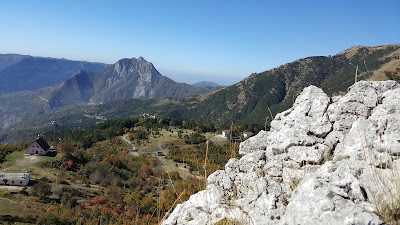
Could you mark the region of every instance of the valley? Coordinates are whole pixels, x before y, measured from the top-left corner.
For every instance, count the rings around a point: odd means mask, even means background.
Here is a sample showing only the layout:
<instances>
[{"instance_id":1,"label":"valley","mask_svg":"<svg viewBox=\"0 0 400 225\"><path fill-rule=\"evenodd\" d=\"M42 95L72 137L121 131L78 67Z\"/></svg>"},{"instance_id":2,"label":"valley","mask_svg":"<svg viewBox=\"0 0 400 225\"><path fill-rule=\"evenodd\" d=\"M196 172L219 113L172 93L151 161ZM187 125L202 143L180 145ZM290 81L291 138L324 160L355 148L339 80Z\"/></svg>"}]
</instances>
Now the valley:
<instances>
[{"instance_id":1,"label":"valley","mask_svg":"<svg viewBox=\"0 0 400 225\"><path fill-rule=\"evenodd\" d=\"M343 95L354 82L355 65L360 65L357 79L396 79L400 68L400 44L374 47L355 47L333 56L319 56L300 59L261 73L256 73L231 86L223 87L207 82L192 85L179 83L161 75L151 63L142 58L123 59L96 72L79 71L57 85L34 90L26 90L0 94L0 173L30 172L32 182L26 187L0 186L0 203L8 207L0 211L0 220L8 223L47 224L160 224L176 206L206 187L206 177L216 171L224 169L229 159L240 158L239 144L247 138L244 133L257 133L261 130L268 130L275 115L291 107L303 89L311 85L318 86L331 97ZM57 154L52 156L25 155L25 150L38 134L50 143L59 142ZM57 123L57 132L53 126L53 121Z\"/></svg>"},{"instance_id":2,"label":"valley","mask_svg":"<svg viewBox=\"0 0 400 225\"><path fill-rule=\"evenodd\" d=\"M400 44L369 47L357 46L332 56L318 56L301 59L261 73L256 73L233 85L226 87L199 87L175 82L168 78L161 75L151 63L142 58L123 59L101 71L95 72L88 72L82 71L76 74L63 83L52 87L31 91L26 91L0 95L0 143L16 143L26 138L34 136L41 132L51 129L51 121L59 121L66 130L76 127L89 127L101 121L95 118L86 118L81 115L85 114L110 119L138 115L149 113L163 117L174 117L195 119L214 124L221 128L228 127L231 123L244 125L249 130L256 132L265 128L265 121L268 126L274 115L292 106L294 100L303 88L312 85L320 87L331 96L346 92L347 88L354 82L355 65L359 65L358 74L363 75L357 79L383 80L388 79L388 75L395 79L399 68Z\"/></svg>"},{"instance_id":3,"label":"valley","mask_svg":"<svg viewBox=\"0 0 400 225\"><path fill-rule=\"evenodd\" d=\"M400 224L400 56L399 1L228 1L89 1L0 1L0 225L287 225Z\"/></svg>"}]
</instances>

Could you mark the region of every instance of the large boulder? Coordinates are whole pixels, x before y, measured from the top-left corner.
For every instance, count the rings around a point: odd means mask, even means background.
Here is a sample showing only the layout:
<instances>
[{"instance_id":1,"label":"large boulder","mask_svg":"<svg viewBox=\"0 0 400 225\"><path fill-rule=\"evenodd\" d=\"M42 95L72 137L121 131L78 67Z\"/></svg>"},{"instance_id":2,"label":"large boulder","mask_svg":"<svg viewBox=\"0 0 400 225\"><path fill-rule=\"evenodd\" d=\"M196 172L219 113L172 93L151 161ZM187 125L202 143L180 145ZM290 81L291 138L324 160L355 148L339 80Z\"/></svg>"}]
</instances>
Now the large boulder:
<instances>
[{"instance_id":1,"label":"large boulder","mask_svg":"<svg viewBox=\"0 0 400 225\"><path fill-rule=\"evenodd\" d=\"M209 176L207 189L191 196L189 200L177 206L162 224L213 224L225 218L241 222L243 224L326 224L379 224L384 223L377 214L377 204L382 204L381 198L390 201L385 191L388 187L395 189L395 181L390 174L397 173L400 168L399 152L400 148L400 86L394 81L376 82L360 81L351 87L345 96L328 97L320 88L312 86L305 88L296 100L292 108L277 115L271 123L271 131L262 131L257 135L240 144L240 153L244 156L239 159L230 159L223 170L217 171ZM379 183L383 183L385 188L380 188Z\"/></svg>"}]
</instances>

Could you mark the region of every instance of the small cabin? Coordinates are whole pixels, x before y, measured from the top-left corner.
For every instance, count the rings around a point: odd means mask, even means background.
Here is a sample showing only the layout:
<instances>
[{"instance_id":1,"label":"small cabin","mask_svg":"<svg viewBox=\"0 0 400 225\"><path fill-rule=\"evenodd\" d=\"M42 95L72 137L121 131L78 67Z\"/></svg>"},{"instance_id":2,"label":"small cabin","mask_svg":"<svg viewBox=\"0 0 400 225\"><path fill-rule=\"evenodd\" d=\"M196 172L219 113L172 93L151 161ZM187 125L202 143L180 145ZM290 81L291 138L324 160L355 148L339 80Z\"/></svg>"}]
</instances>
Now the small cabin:
<instances>
[{"instance_id":1,"label":"small cabin","mask_svg":"<svg viewBox=\"0 0 400 225\"><path fill-rule=\"evenodd\" d=\"M0 173L0 185L15 186L26 186L29 184L30 180L30 174L28 173Z\"/></svg>"},{"instance_id":2,"label":"small cabin","mask_svg":"<svg viewBox=\"0 0 400 225\"><path fill-rule=\"evenodd\" d=\"M26 153L29 154L34 155L32 154L41 155L47 155L49 152L50 147L48 143L41 137L39 137L36 141L31 144L26 150Z\"/></svg>"}]
</instances>

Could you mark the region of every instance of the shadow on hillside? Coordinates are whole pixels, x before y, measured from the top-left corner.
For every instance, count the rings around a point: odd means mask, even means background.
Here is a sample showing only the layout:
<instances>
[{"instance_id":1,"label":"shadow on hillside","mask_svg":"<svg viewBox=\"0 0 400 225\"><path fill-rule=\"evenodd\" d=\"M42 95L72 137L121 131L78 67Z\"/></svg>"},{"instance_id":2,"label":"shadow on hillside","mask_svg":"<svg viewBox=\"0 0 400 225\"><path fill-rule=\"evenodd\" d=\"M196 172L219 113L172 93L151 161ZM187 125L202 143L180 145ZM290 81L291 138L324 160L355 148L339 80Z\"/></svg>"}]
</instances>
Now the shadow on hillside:
<instances>
[{"instance_id":1,"label":"shadow on hillside","mask_svg":"<svg viewBox=\"0 0 400 225\"><path fill-rule=\"evenodd\" d=\"M24 217L17 216L5 215L0 215L0 221L2 221L1 225L2 224L14 224L18 222L19 223L23 223L36 224L36 219L30 216Z\"/></svg>"}]
</instances>

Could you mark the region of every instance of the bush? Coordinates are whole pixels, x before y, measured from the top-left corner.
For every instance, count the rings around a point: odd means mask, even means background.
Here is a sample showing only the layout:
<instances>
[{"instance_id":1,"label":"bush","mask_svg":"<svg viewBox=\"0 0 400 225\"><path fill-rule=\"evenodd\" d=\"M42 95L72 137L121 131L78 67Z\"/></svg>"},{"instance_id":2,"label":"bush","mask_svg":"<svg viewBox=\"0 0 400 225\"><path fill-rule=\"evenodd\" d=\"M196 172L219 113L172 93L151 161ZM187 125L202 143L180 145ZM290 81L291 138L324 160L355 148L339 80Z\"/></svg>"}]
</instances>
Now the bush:
<instances>
[{"instance_id":1,"label":"bush","mask_svg":"<svg viewBox=\"0 0 400 225\"><path fill-rule=\"evenodd\" d=\"M185 143L190 144L197 144L201 143L206 142L206 137L204 135L200 135L202 134L195 132L197 133L194 133L189 136L190 135L185 135Z\"/></svg>"},{"instance_id":2,"label":"bush","mask_svg":"<svg viewBox=\"0 0 400 225\"><path fill-rule=\"evenodd\" d=\"M34 186L32 190L32 195L35 196L39 197L39 199L43 199L52 194L51 187L48 183L42 180L38 180L40 181L36 184Z\"/></svg>"}]
</instances>

